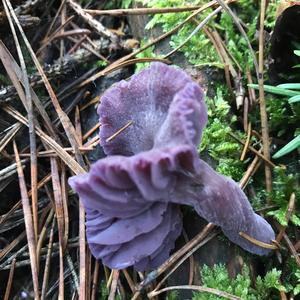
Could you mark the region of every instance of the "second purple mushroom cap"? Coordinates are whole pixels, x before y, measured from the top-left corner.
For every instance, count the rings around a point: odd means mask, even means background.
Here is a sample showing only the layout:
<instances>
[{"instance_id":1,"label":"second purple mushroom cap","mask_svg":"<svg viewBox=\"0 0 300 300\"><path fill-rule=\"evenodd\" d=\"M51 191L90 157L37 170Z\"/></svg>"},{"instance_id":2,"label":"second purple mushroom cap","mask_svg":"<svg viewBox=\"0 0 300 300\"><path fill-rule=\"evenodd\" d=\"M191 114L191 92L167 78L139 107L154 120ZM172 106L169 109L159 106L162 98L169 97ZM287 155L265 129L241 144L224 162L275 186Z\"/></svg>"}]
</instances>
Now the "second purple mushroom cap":
<instances>
[{"instance_id":1,"label":"second purple mushroom cap","mask_svg":"<svg viewBox=\"0 0 300 300\"><path fill-rule=\"evenodd\" d=\"M207 111L202 90L186 73L179 69L160 63L152 63L150 67L133 76L129 81L121 81L114 85L103 94L98 110L100 121L100 143L107 157L97 161L86 174L71 177L68 182L78 194L86 210L86 226L87 238L92 254L110 268L121 269L132 266L141 271L156 268L168 258L177 238L181 234L182 223L179 205L192 205L197 213L206 220L219 226L230 240L251 253L266 255L270 250L254 245L239 235L240 231L262 242L269 243L275 238L272 228L265 220L254 212L246 196L234 181L217 173L198 156L197 146L200 142L203 129L207 121ZM131 120L133 124L111 140L107 139Z\"/></svg>"}]
</instances>

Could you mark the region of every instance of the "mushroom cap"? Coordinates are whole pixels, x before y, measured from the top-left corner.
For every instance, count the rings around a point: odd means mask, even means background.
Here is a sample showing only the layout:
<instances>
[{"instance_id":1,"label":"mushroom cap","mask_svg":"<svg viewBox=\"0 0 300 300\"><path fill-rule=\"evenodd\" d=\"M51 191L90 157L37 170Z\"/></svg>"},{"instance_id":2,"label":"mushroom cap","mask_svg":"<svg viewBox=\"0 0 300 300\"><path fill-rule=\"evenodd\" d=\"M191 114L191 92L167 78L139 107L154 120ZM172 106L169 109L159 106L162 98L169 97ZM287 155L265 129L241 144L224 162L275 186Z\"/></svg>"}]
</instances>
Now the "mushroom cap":
<instances>
[{"instance_id":1,"label":"mushroom cap","mask_svg":"<svg viewBox=\"0 0 300 300\"><path fill-rule=\"evenodd\" d=\"M100 130L100 143L103 148L106 155L117 155L130 156L156 148L164 147L168 144L174 145L179 144L191 144L196 145L200 142L202 131L207 121L207 111L202 90L186 73L179 69L159 62L151 63L149 68L144 69L140 73L133 75L129 81L120 81L107 90L101 97L101 103L98 108L99 120L101 125ZM130 121L133 121L132 125L111 141L106 140Z\"/></svg>"}]
</instances>

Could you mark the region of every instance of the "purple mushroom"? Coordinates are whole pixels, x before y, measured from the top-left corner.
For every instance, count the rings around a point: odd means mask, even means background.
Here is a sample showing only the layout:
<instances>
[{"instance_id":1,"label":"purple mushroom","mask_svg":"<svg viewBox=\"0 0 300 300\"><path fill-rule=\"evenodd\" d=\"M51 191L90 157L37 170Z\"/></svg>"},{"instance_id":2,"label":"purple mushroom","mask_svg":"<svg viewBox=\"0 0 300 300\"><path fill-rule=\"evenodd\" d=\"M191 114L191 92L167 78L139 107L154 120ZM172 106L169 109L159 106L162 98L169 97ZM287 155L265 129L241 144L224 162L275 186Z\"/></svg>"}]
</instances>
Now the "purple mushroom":
<instances>
[{"instance_id":1,"label":"purple mushroom","mask_svg":"<svg viewBox=\"0 0 300 300\"><path fill-rule=\"evenodd\" d=\"M254 245L239 235L241 231L258 240L269 244L275 236L271 226L259 215L255 214L244 193L234 181L217 173L199 157L196 146L200 143L202 131L207 121L207 113L202 90L186 73L179 69L160 63L152 63L150 67L133 76L129 81L122 81L114 85L103 94L98 111L100 119L100 142L107 156L97 161L88 173L69 178L69 183L78 194L86 210L86 224L87 238L92 254L110 268L121 269L132 265L138 270L147 270L155 268L167 259L182 228L182 223L179 205L192 205L197 213L208 221L220 226L226 236L232 241L251 253L266 255L270 250ZM130 120L133 124L113 139L108 138L125 125Z\"/></svg>"}]
</instances>

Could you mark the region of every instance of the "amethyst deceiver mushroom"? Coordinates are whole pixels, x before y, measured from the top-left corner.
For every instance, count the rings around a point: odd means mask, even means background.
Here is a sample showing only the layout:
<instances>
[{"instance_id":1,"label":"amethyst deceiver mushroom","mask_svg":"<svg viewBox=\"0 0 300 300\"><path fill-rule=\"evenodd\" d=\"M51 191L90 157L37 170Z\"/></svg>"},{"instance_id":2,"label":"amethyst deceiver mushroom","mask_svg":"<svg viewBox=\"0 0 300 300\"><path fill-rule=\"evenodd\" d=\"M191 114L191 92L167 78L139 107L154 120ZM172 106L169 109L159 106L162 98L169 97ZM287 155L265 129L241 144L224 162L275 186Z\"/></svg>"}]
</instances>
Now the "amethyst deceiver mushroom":
<instances>
[{"instance_id":1,"label":"amethyst deceiver mushroom","mask_svg":"<svg viewBox=\"0 0 300 300\"><path fill-rule=\"evenodd\" d=\"M186 73L179 69L160 63L152 63L150 67L133 76L129 81L122 81L114 85L103 94L98 110L101 125L100 130L100 143L107 157L97 161L88 173L69 178L69 183L78 194L86 210L86 226L87 238L92 254L110 268L121 269L132 265L138 270L147 270L155 268L167 259L182 228L182 224L179 204L193 206L197 213L208 221L218 225L229 239L251 253L266 255L270 250L254 245L239 235L241 231L262 242L269 243L275 237L271 226L259 215L255 214L244 193L234 181L217 173L199 157L196 146L200 143L202 131L207 121L207 113L202 90ZM108 138L130 121L132 125L111 140Z\"/></svg>"}]
</instances>

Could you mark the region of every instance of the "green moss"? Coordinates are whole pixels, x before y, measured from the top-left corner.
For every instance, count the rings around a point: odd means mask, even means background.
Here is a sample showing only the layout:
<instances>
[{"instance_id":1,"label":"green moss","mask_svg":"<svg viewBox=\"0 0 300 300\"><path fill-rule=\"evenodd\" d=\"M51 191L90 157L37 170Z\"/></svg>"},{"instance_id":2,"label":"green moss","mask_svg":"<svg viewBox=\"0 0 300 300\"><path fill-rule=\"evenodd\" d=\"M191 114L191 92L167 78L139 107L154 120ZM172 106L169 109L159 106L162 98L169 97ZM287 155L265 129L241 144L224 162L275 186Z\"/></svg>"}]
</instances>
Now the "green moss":
<instances>
[{"instance_id":1,"label":"green moss","mask_svg":"<svg viewBox=\"0 0 300 300\"><path fill-rule=\"evenodd\" d=\"M270 198L273 204L277 205L277 209L268 212L268 216L273 216L281 225L285 226L289 225L287 223L286 216L288 208L288 204L291 194L295 193L296 197L296 201L299 203L300 195L300 189L297 183L297 176L291 173L289 174L286 169L278 167L274 171L273 189L270 194ZM290 222L297 226L300 226L300 217L299 206L296 202L296 209L291 216Z\"/></svg>"},{"instance_id":2,"label":"green moss","mask_svg":"<svg viewBox=\"0 0 300 300\"><path fill-rule=\"evenodd\" d=\"M211 268L205 265L202 268L200 272L203 286L212 288L229 293L247 300L264 300L271 299L272 292L275 290L287 290L284 286L280 284L281 271L279 271L274 268L266 274L264 278L258 276L253 287L249 269L246 265L243 268L242 273L238 275L235 279L230 278L227 269L222 263ZM192 300L220 300L225 298L207 293L203 293L195 292Z\"/></svg>"},{"instance_id":3,"label":"green moss","mask_svg":"<svg viewBox=\"0 0 300 300\"><path fill-rule=\"evenodd\" d=\"M137 58L153 58L157 57L154 52L154 46L153 46L146 49L142 52L137 55ZM137 63L136 66L135 72L137 73L143 69L144 68L148 67L151 64L149 63ZM145 40L141 42L141 48L146 43Z\"/></svg>"},{"instance_id":4,"label":"green moss","mask_svg":"<svg viewBox=\"0 0 300 300\"><path fill-rule=\"evenodd\" d=\"M244 172L244 164L239 159L242 149L241 145L234 140L228 134L234 131L232 130L237 118L230 113L230 106L225 99L226 93L223 86L218 88L217 89L217 94L213 99L209 98L206 98L207 107L208 109L208 124L204 131L201 145L199 150L207 152L213 158L216 163L216 170L224 175L229 176L238 181L240 180ZM236 135L242 137L242 133L235 132Z\"/></svg>"}]
</instances>

